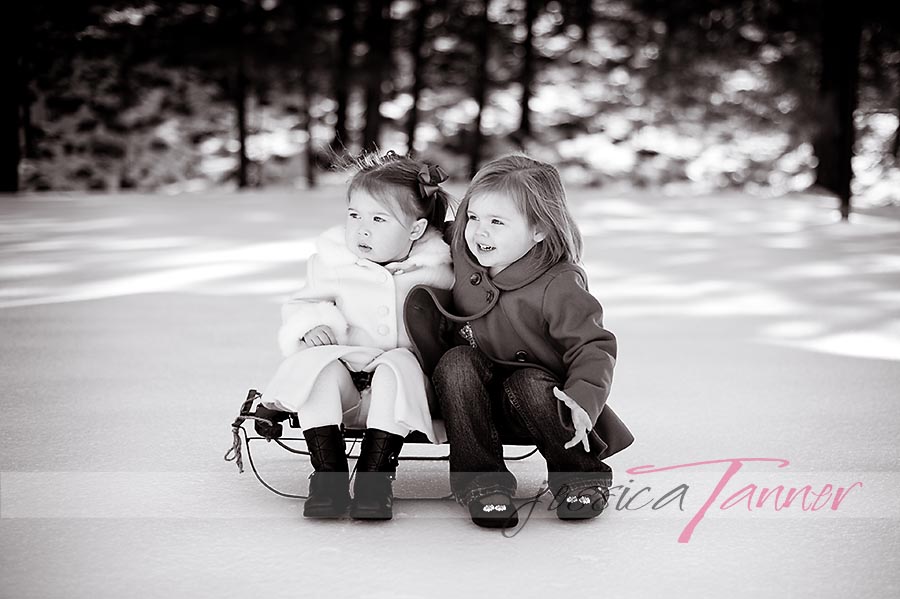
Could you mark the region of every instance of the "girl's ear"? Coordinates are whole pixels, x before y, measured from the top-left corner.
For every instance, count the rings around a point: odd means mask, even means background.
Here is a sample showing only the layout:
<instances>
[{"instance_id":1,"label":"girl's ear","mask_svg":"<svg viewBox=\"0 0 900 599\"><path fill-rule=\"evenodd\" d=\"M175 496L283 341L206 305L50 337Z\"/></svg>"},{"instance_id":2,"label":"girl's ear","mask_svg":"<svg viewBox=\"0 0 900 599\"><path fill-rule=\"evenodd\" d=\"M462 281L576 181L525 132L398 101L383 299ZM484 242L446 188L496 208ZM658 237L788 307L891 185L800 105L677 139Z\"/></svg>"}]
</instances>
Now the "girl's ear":
<instances>
[{"instance_id":1,"label":"girl's ear","mask_svg":"<svg viewBox=\"0 0 900 599\"><path fill-rule=\"evenodd\" d=\"M533 242L538 243L545 239L547 235L544 231L535 228L533 232Z\"/></svg>"},{"instance_id":2,"label":"girl's ear","mask_svg":"<svg viewBox=\"0 0 900 599\"><path fill-rule=\"evenodd\" d=\"M410 232L410 238L413 242L419 239L424 235L428 225L428 220L424 218L419 218L413 225Z\"/></svg>"}]
</instances>

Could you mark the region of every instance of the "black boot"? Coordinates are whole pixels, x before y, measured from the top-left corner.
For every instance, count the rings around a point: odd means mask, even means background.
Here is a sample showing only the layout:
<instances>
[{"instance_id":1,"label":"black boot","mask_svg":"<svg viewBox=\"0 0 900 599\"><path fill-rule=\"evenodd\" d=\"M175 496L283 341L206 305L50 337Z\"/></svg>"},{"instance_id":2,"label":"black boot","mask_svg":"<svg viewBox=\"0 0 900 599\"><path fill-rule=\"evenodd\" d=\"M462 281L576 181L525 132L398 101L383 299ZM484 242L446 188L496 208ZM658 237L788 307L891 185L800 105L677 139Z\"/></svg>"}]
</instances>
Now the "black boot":
<instances>
[{"instance_id":1,"label":"black boot","mask_svg":"<svg viewBox=\"0 0 900 599\"><path fill-rule=\"evenodd\" d=\"M503 492L499 492L470 501L468 507L472 521L479 526L487 528L512 528L518 525L519 520L516 508L510 496Z\"/></svg>"},{"instance_id":2,"label":"black boot","mask_svg":"<svg viewBox=\"0 0 900 599\"><path fill-rule=\"evenodd\" d=\"M602 513L608 504L610 491L608 483L603 485L578 486L574 488L565 486L556 493L551 504L556 503L556 514L559 519L569 521L585 520L597 517Z\"/></svg>"},{"instance_id":3,"label":"black boot","mask_svg":"<svg viewBox=\"0 0 900 599\"><path fill-rule=\"evenodd\" d=\"M392 518L392 507L393 501L392 484L398 463L398 457L404 442L404 437L377 429L366 429L362 443L354 483L354 495L350 509L350 517L356 519L364 519L387 520Z\"/></svg>"},{"instance_id":4,"label":"black boot","mask_svg":"<svg viewBox=\"0 0 900 599\"><path fill-rule=\"evenodd\" d=\"M303 431L315 472L310 477L308 498L304 505L303 516L313 518L337 518L345 513L350 502L349 489L349 471L344 442L340 427L335 425L307 429Z\"/></svg>"}]
</instances>

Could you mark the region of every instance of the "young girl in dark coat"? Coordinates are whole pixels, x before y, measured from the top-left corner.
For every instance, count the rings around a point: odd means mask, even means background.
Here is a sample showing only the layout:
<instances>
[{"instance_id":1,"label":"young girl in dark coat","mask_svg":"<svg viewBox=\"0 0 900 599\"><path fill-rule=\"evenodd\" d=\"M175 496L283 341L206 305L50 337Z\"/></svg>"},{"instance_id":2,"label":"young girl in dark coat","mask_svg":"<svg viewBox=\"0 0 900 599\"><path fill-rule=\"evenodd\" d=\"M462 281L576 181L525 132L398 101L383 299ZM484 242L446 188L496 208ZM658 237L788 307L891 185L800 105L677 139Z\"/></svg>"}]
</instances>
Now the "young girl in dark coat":
<instances>
[{"instance_id":1,"label":"young girl in dark coat","mask_svg":"<svg viewBox=\"0 0 900 599\"><path fill-rule=\"evenodd\" d=\"M451 246L456 280L451 295L421 287L413 290L407 302L408 326L419 354L436 347L434 334L410 321L418 314L424 324L434 320L435 311L452 324L452 347L438 361L432 379L450 442L450 477L453 494L480 527L515 527L518 518L511 499L516 489L516 479L503 460L502 435L532 438L547 463L557 516L562 519L585 519L597 516L607 504L612 471L602 460L632 443L632 435L607 404L617 352L616 337L602 326L602 307L588 290L586 274L579 265L582 248L581 235L568 209L560 176L553 166L519 155L502 157L484 166L474 177L457 214Z\"/></svg>"}]
</instances>

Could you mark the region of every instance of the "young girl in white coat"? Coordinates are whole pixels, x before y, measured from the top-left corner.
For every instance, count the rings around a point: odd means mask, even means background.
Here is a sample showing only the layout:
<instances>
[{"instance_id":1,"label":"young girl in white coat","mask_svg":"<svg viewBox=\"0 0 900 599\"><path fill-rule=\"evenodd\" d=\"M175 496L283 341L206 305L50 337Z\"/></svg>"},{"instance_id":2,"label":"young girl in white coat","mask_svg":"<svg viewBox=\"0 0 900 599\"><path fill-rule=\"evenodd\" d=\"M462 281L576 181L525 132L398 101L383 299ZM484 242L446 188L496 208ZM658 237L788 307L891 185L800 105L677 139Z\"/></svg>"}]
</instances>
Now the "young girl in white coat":
<instances>
[{"instance_id":1,"label":"young girl in white coat","mask_svg":"<svg viewBox=\"0 0 900 599\"><path fill-rule=\"evenodd\" d=\"M359 519L390 519L392 515L392 482L404 438L413 430L421 431L435 444L446 440L442 424L432 421L427 395L428 382L413 352L403 321L403 304L411 287L422 284L449 290L454 282L449 249L442 236L449 197L439 185L447 177L439 167L390 153L382 157L370 156L360 160L360 169L350 181L345 225L326 230L317 240L317 251L308 261L306 285L283 306L279 344L286 358L267 387L257 414L275 422L297 412L314 466L303 514L307 517L339 518L349 507L351 517ZM349 491L349 471L340 424L350 428L365 428L351 501Z\"/></svg>"}]
</instances>

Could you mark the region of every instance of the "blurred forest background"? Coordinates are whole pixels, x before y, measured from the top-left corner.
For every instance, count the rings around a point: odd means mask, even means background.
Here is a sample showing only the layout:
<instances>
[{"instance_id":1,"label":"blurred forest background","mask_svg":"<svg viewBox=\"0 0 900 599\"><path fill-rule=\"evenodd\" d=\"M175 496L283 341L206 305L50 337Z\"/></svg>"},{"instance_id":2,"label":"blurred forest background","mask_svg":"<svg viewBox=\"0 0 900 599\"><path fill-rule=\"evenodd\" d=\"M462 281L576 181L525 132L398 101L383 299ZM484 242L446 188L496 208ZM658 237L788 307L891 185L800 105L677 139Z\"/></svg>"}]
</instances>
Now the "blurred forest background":
<instances>
[{"instance_id":1,"label":"blurred forest background","mask_svg":"<svg viewBox=\"0 0 900 599\"><path fill-rule=\"evenodd\" d=\"M462 181L487 159L519 149L557 165L568 184L680 187L704 191L729 187L764 193L785 193L818 185L842 198L845 215L853 201L900 204L900 3L871 1L621 0L380 0L60 1L32 0L12 6L2 28L14 51L6 53L0 138L0 190L159 190L165 192L279 184L311 186L335 174L331 166L343 155L377 147L412 153L438 163Z\"/></svg>"}]
</instances>

